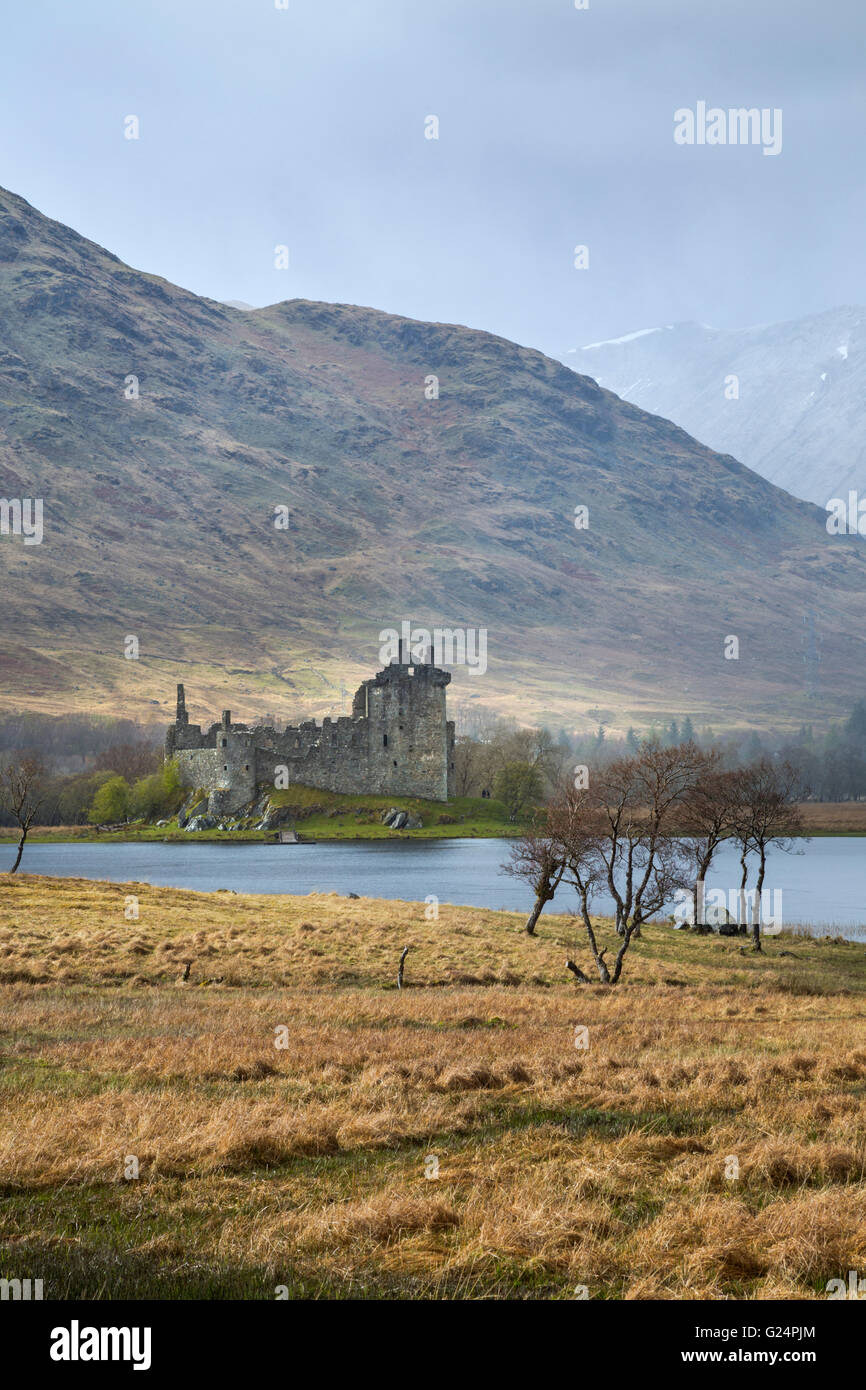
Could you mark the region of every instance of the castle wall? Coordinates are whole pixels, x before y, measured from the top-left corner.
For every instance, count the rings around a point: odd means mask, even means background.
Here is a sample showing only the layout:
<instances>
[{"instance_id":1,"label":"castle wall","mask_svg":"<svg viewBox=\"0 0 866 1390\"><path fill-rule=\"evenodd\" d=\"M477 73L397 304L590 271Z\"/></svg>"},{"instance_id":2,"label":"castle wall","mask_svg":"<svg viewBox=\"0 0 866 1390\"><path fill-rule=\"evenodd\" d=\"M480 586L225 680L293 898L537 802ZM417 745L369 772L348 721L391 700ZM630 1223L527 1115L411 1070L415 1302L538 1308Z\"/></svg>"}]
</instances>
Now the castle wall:
<instances>
[{"instance_id":1,"label":"castle wall","mask_svg":"<svg viewBox=\"0 0 866 1390\"><path fill-rule=\"evenodd\" d=\"M202 735L199 726L186 726L176 732L175 739L166 741L166 755L176 759L179 769L181 782L190 789L207 791L209 795L209 811L217 815L230 813L254 798L256 793L256 758L255 735L244 726L231 726L230 712L226 711L221 725L212 725L207 735Z\"/></svg>"},{"instance_id":2,"label":"castle wall","mask_svg":"<svg viewBox=\"0 0 866 1390\"><path fill-rule=\"evenodd\" d=\"M435 667L394 662L362 685L354 697L351 716L324 720L320 727L312 720L278 733L272 728L232 725L227 710L220 725L212 725L205 735L199 726L188 724L182 686L178 695L178 717L167 733L165 755L176 758L184 786L208 792L211 814L228 814L254 799L258 787L274 787L279 775L281 784L300 784L340 793L404 795L445 802L454 792L453 752L454 723L447 720L445 690L451 675Z\"/></svg>"}]
</instances>

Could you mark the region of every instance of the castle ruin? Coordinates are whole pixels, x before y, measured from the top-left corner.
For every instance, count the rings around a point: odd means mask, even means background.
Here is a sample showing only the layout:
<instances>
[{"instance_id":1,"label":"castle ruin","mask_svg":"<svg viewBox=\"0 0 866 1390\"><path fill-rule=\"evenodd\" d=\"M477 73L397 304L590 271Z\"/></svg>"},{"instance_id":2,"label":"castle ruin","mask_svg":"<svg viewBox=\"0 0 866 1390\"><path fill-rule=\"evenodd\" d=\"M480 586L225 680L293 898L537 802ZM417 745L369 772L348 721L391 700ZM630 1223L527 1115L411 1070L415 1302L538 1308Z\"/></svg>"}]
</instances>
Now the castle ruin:
<instances>
[{"instance_id":1,"label":"castle ruin","mask_svg":"<svg viewBox=\"0 0 866 1390\"><path fill-rule=\"evenodd\" d=\"M232 723L229 709L206 732L189 722L183 685L178 684L176 718L166 734L164 758L176 760L184 786L208 792L208 812L217 817L231 814L255 800L258 788L299 784L340 793L409 796L443 802L454 794L454 722L447 719L445 688L451 680L450 673L431 664L404 661L402 642L399 657L361 685L354 696L351 716L306 721L279 732L273 727Z\"/></svg>"}]
</instances>

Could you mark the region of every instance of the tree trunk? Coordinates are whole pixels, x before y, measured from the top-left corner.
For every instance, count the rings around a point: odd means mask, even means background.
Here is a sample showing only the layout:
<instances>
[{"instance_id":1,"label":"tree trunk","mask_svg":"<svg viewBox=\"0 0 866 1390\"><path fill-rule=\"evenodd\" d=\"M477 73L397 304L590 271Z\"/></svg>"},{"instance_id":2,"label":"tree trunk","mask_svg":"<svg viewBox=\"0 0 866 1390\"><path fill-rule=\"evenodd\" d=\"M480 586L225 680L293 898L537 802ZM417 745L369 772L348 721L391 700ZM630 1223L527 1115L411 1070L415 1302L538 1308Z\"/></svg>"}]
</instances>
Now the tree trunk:
<instances>
[{"instance_id":1,"label":"tree trunk","mask_svg":"<svg viewBox=\"0 0 866 1390\"><path fill-rule=\"evenodd\" d=\"M599 951L595 934L589 914L588 903L588 890L584 889L581 893L581 914L592 954L602 983L611 983L609 970L604 960L605 950Z\"/></svg>"},{"instance_id":2,"label":"tree trunk","mask_svg":"<svg viewBox=\"0 0 866 1390\"><path fill-rule=\"evenodd\" d=\"M742 874L740 888L738 916L738 934L748 934L748 924L746 920L746 899L745 894L748 870L746 859L746 851L744 849L741 859Z\"/></svg>"},{"instance_id":3,"label":"tree trunk","mask_svg":"<svg viewBox=\"0 0 866 1390\"><path fill-rule=\"evenodd\" d=\"M698 928L705 928L706 894L706 878L714 857L714 849L711 848L698 855L697 876L693 891L693 902L694 908L693 927Z\"/></svg>"},{"instance_id":4,"label":"tree trunk","mask_svg":"<svg viewBox=\"0 0 866 1390\"><path fill-rule=\"evenodd\" d=\"M760 934L761 916L761 898L766 866L766 853L762 844L760 855L760 863L756 887L754 916L753 923L753 949L758 952L762 951Z\"/></svg>"},{"instance_id":5,"label":"tree trunk","mask_svg":"<svg viewBox=\"0 0 866 1390\"><path fill-rule=\"evenodd\" d=\"M641 921L639 920L631 928L627 930L626 936L617 954L613 975L611 981L614 985L618 983L621 975L625 955L630 945L632 939L640 938Z\"/></svg>"},{"instance_id":6,"label":"tree trunk","mask_svg":"<svg viewBox=\"0 0 866 1390\"><path fill-rule=\"evenodd\" d=\"M563 877L565 869L564 865L558 869L554 880L549 876L543 880L537 892L534 906L525 925L525 932L531 936L536 936L535 927L546 903L552 901Z\"/></svg>"},{"instance_id":7,"label":"tree trunk","mask_svg":"<svg viewBox=\"0 0 866 1390\"><path fill-rule=\"evenodd\" d=\"M602 983L611 984L611 978L609 970L606 963L603 958L606 953L606 949L596 953L595 958L600 979Z\"/></svg>"},{"instance_id":8,"label":"tree trunk","mask_svg":"<svg viewBox=\"0 0 866 1390\"><path fill-rule=\"evenodd\" d=\"M535 928L539 917L547 900L546 897L539 896L536 898L534 906L526 923L525 928L526 933L531 936L535 936Z\"/></svg>"},{"instance_id":9,"label":"tree trunk","mask_svg":"<svg viewBox=\"0 0 866 1390\"><path fill-rule=\"evenodd\" d=\"M16 858L9 874L14 874L17 870L21 861L24 846L27 835L27 829L23 828L18 845Z\"/></svg>"}]
</instances>

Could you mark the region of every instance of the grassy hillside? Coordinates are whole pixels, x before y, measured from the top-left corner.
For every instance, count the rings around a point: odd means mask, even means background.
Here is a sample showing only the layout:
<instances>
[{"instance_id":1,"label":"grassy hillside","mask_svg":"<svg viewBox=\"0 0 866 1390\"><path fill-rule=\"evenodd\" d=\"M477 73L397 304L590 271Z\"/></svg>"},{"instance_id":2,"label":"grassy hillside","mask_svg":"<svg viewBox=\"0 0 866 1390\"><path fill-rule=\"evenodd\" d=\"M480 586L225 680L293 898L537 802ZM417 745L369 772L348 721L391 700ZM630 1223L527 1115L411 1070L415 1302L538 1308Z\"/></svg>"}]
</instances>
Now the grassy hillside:
<instances>
[{"instance_id":1,"label":"grassy hillside","mask_svg":"<svg viewBox=\"0 0 866 1390\"><path fill-rule=\"evenodd\" d=\"M593 1298L822 1297L826 1281L866 1264L866 1154L860 1117L866 1078L866 959L862 944L774 937L761 958L741 952L739 942L650 928L633 948L625 983L615 989L577 986L562 968L565 953L583 953L570 919L544 916L537 941L525 937L515 914L442 906L438 921L425 921L423 905L336 898L246 897L24 876L0 881L0 1275L45 1277L46 1296L272 1298L281 1284L293 1295L573 1298L579 1285ZM407 989L395 990L396 959L408 943ZM139 920L123 919L130 893L139 899ZM123 1176L131 1155L138 1160L139 1178Z\"/></svg>"},{"instance_id":2,"label":"grassy hillside","mask_svg":"<svg viewBox=\"0 0 866 1390\"><path fill-rule=\"evenodd\" d=\"M499 836L520 834L520 828L509 822L504 804L492 799L467 797L452 798L448 803L435 803L418 798L369 795L344 795L301 786L293 786L271 794L271 804L277 807L291 808L294 814L289 822L302 836L319 839L392 838L397 835L412 838L437 838L459 836ZM423 822L422 826L394 831L382 824L380 815L392 807L397 807Z\"/></svg>"}]
</instances>

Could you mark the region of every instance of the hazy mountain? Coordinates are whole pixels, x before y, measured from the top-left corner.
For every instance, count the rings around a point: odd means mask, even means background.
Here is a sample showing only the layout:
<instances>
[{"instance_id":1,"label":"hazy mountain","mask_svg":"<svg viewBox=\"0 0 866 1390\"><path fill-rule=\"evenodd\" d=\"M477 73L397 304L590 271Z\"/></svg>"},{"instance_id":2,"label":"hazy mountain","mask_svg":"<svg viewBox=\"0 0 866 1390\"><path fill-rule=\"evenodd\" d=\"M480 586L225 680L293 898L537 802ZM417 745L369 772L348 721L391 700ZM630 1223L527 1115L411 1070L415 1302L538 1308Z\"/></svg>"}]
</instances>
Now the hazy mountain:
<instances>
[{"instance_id":1,"label":"hazy mountain","mask_svg":"<svg viewBox=\"0 0 866 1390\"><path fill-rule=\"evenodd\" d=\"M27 547L17 536L0 537L2 693L6 706L167 714L183 678L192 715L229 706L239 714L340 708L340 690L378 666L379 630L403 620L487 628L490 667L484 676L456 672L451 697L578 726L605 709L637 723L674 711L724 722L771 716L794 721L847 707L864 690L866 546L855 537L829 537L822 512L787 495L744 467L535 351L473 329L415 322L365 308L293 301L246 313L217 304L134 269L9 193L0 199L0 496L45 498L44 542ZM724 660L724 638L739 636L740 660ZM291 509L291 530L275 529L274 508ZM589 529L573 526L577 505L589 506ZM141 643L137 661L123 656L130 635Z\"/></svg>"},{"instance_id":2,"label":"hazy mountain","mask_svg":"<svg viewBox=\"0 0 866 1390\"><path fill-rule=\"evenodd\" d=\"M564 353L563 361L636 405L672 420L715 449L731 453L778 486L821 506L853 489L866 497L866 308L840 308L799 320L726 333L693 322L640 331Z\"/></svg>"}]
</instances>

